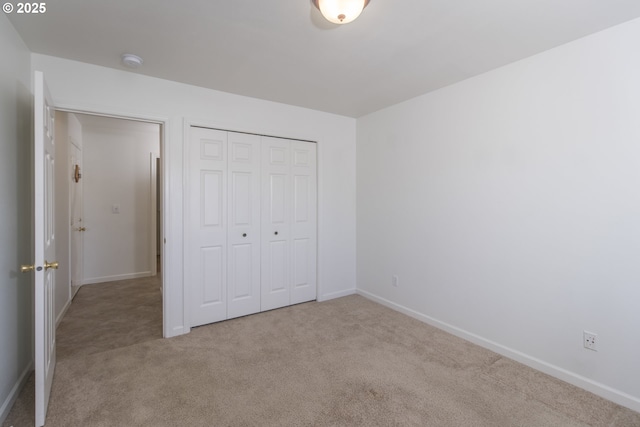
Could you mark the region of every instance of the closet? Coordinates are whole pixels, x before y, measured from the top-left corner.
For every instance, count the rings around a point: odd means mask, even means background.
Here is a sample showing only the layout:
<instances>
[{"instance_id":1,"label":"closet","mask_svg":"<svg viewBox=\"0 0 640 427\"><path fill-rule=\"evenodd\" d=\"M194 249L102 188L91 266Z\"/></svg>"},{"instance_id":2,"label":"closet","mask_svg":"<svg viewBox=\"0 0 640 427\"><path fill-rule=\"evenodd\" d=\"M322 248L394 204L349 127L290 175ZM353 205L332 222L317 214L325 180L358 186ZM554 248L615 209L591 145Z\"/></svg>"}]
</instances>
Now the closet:
<instances>
[{"instance_id":1,"label":"closet","mask_svg":"<svg viewBox=\"0 0 640 427\"><path fill-rule=\"evenodd\" d=\"M196 127L191 127L188 151L188 181L186 222L185 279L191 327L316 299L317 207L316 143Z\"/></svg>"}]
</instances>

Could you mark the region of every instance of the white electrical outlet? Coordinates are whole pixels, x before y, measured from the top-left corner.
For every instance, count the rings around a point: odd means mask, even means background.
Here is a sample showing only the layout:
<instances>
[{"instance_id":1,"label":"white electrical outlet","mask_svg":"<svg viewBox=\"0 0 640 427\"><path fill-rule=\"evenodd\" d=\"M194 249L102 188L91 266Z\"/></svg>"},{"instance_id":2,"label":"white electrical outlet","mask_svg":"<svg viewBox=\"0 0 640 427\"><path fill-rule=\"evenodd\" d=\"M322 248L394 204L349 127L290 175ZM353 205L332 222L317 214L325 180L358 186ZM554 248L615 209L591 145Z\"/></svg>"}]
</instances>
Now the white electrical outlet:
<instances>
[{"instance_id":1,"label":"white electrical outlet","mask_svg":"<svg viewBox=\"0 0 640 427\"><path fill-rule=\"evenodd\" d=\"M397 287L399 286L399 279L398 275L393 275L392 278L392 286Z\"/></svg>"},{"instance_id":2,"label":"white electrical outlet","mask_svg":"<svg viewBox=\"0 0 640 427\"><path fill-rule=\"evenodd\" d=\"M595 351L597 351L597 334L586 331L583 331L583 342L584 348L589 349Z\"/></svg>"}]
</instances>

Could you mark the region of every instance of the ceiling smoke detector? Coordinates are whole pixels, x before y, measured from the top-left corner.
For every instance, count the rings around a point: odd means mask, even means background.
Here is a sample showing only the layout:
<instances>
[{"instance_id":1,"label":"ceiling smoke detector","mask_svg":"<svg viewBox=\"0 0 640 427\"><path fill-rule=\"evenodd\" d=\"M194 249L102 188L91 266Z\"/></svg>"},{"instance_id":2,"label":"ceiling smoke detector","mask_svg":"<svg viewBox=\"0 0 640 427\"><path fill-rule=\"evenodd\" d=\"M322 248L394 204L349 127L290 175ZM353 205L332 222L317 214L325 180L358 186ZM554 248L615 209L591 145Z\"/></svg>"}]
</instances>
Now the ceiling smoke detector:
<instances>
[{"instance_id":1,"label":"ceiling smoke detector","mask_svg":"<svg viewBox=\"0 0 640 427\"><path fill-rule=\"evenodd\" d=\"M138 68L143 64L143 59L140 57L136 55L132 54L123 54L122 57L122 63L126 66L133 69Z\"/></svg>"}]
</instances>

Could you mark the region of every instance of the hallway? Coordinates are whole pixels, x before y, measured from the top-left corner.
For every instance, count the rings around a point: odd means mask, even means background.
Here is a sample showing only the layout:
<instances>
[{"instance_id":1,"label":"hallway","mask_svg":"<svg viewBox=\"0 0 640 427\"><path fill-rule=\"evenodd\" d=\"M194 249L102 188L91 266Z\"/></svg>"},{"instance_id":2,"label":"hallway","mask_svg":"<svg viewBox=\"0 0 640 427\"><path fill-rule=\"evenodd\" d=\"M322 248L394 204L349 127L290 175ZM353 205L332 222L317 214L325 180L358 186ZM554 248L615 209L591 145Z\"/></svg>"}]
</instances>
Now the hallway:
<instances>
[{"instance_id":1,"label":"hallway","mask_svg":"<svg viewBox=\"0 0 640 427\"><path fill-rule=\"evenodd\" d=\"M83 356L136 344L150 340L162 338L162 298L160 290L160 275L157 276L91 285L86 285L81 288L57 330L57 358L59 362L72 357Z\"/></svg>"},{"instance_id":2,"label":"hallway","mask_svg":"<svg viewBox=\"0 0 640 427\"><path fill-rule=\"evenodd\" d=\"M56 331L57 370L62 364L81 364L87 356L162 338L162 302L160 273L156 276L89 285L81 287ZM18 398L2 427L11 427L34 426L34 377L33 373ZM59 377L55 375L54 384Z\"/></svg>"}]
</instances>

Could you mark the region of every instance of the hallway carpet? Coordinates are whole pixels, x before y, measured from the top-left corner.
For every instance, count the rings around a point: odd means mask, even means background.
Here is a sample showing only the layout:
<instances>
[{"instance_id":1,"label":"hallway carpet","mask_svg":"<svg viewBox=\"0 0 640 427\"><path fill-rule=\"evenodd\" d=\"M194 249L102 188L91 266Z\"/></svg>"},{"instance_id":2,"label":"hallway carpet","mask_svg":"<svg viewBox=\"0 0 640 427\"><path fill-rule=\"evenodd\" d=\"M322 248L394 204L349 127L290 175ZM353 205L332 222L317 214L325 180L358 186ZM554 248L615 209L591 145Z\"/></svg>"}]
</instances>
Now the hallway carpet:
<instances>
[{"instance_id":1,"label":"hallway carpet","mask_svg":"<svg viewBox=\"0 0 640 427\"><path fill-rule=\"evenodd\" d=\"M94 285L82 288L58 331L60 357L57 365L46 426L439 426L640 426L640 414L619 406L356 295L320 303L312 302L192 329L190 334L170 339L160 339L160 296L149 282L133 283ZM33 402L22 396L4 425L17 427L33 425Z\"/></svg>"}]
</instances>

